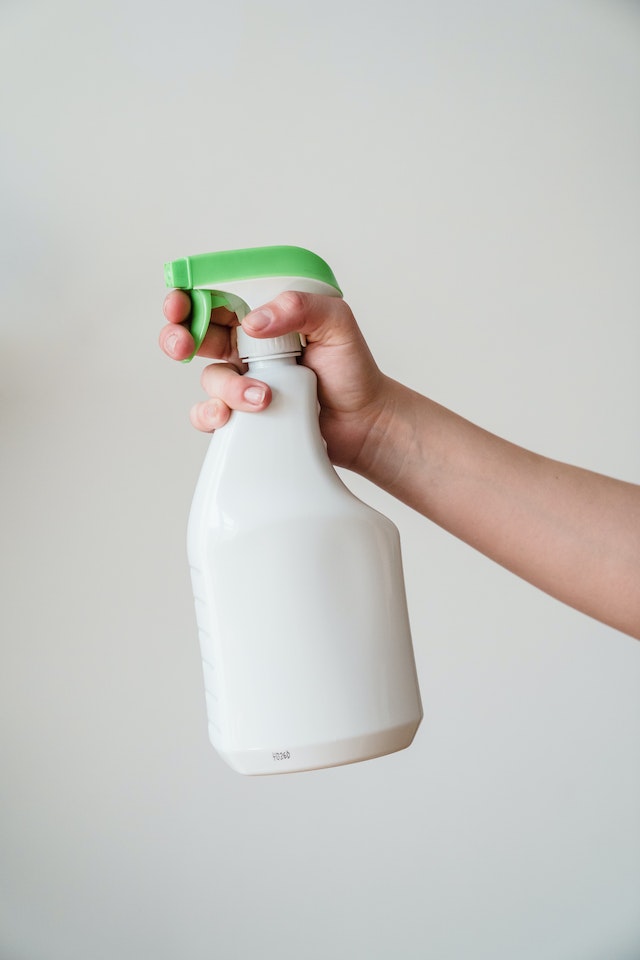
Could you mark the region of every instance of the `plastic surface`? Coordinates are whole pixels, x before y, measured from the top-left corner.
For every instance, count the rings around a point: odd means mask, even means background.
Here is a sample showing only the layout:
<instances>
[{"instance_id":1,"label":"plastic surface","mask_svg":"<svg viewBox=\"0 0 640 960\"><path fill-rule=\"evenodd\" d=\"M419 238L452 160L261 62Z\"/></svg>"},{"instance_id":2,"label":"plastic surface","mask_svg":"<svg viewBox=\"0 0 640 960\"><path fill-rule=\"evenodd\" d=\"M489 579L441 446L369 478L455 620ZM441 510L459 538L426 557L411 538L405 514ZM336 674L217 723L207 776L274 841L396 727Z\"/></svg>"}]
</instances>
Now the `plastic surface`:
<instances>
[{"instance_id":1,"label":"plastic surface","mask_svg":"<svg viewBox=\"0 0 640 960\"><path fill-rule=\"evenodd\" d=\"M398 531L392 523L352 495L331 466L319 428L316 380L313 372L295 361L303 346L297 332L272 339L253 339L238 328L239 355L249 359L249 374L271 385L273 400L262 414L233 413L228 424L213 434L194 497L189 520L188 549L202 657L210 738L217 751L236 771L247 774L286 773L355 762L400 750L410 744L423 717L406 604ZM212 308L224 304L242 320L246 313L289 289L340 297L340 290L328 265L309 251L294 247L268 247L188 258L165 265L166 283L189 291L193 303L191 326L197 349L206 333Z\"/></svg>"},{"instance_id":2,"label":"plastic surface","mask_svg":"<svg viewBox=\"0 0 640 960\"><path fill-rule=\"evenodd\" d=\"M228 425L213 435L193 502L189 523L188 548L203 662L210 738L217 751L237 771L248 775L293 772L365 760L405 748L411 743L422 716L406 603L398 532L392 522L351 495L331 465L319 430L315 374L292 358L251 362L250 373L271 385L274 401L260 415L234 412Z\"/></svg>"},{"instance_id":3,"label":"plastic surface","mask_svg":"<svg viewBox=\"0 0 640 960\"><path fill-rule=\"evenodd\" d=\"M267 277L300 276L333 286L340 295L340 290L332 270L324 260L310 251L296 246L269 246L197 255L165 263L165 281L167 286L188 289L205 287L215 289L218 285L233 281Z\"/></svg>"},{"instance_id":4,"label":"plastic surface","mask_svg":"<svg viewBox=\"0 0 640 960\"><path fill-rule=\"evenodd\" d=\"M240 325L237 329L237 348L240 359L244 361L266 357L273 357L287 355L300 355L302 350L301 336L297 333L293 333L274 338L264 338L260 339L251 337L244 332Z\"/></svg>"},{"instance_id":5,"label":"plastic surface","mask_svg":"<svg viewBox=\"0 0 640 960\"><path fill-rule=\"evenodd\" d=\"M292 246L269 246L197 255L168 262L164 268L166 286L186 290L192 301L190 331L194 340L194 351L184 362L188 363L198 351L206 333L212 308L224 306L237 313L240 320L251 309L264 303L284 290L296 290L340 296L341 292L332 270L322 258L303 248Z\"/></svg>"}]
</instances>

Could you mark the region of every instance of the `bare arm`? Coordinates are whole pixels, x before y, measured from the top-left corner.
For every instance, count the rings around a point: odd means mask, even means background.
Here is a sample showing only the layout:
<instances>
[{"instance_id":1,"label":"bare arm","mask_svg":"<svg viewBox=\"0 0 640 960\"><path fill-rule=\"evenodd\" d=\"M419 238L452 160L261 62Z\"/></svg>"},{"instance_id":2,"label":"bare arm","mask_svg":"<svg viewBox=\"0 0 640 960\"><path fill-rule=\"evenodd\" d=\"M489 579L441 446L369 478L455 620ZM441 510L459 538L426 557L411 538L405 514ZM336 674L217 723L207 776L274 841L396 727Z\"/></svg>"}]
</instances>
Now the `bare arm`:
<instances>
[{"instance_id":1,"label":"bare arm","mask_svg":"<svg viewBox=\"0 0 640 960\"><path fill-rule=\"evenodd\" d=\"M534 585L567 604L640 639L640 487L539 456L487 432L420 395L394 384L388 389L395 398L388 415L383 414L372 431L371 458L363 472L370 479L459 538Z\"/></svg>"},{"instance_id":2,"label":"bare arm","mask_svg":"<svg viewBox=\"0 0 640 960\"><path fill-rule=\"evenodd\" d=\"M501 439L380 373L347 305L339 299L285 293L264 311L254 311L243 322L251 336L272 336L293 330L304 332L309 342L303 359L318 375L322 430L333 462L358 472L501 565L568 605L640 639L640 487L542 457ZM270 404L270 391L259 381L238 377L240 366L233 348L233 317L219 314L200 352L225 361L205 368L202 383L212 399L195 406L191 420L199 429L212 430L224 425L232 408L259 411ZM164 302L168 323L161 335L162 347L171 356L181 360L193 348L189 333L181 324L187 317L188 299L175 292ZM260 316L267 324L258 328Z\"/></svg>"}]
</instances>

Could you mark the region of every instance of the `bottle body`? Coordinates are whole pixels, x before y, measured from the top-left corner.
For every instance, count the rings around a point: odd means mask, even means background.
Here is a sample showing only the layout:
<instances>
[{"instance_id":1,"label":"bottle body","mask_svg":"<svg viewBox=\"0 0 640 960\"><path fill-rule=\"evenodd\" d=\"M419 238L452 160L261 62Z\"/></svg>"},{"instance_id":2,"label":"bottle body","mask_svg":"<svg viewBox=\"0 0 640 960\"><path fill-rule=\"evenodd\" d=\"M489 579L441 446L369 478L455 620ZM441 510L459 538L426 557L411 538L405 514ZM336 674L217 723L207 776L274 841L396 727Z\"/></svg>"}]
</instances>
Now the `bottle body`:
<instances>
[{"instance_id":1,"label":"bottle body","mask_svg":"<svg viewBox=\"0 0 640 960\"><path fill-rule=\"evenodd\" d=\"M235 412L227 426L212 437L191 508L188 547L203 662L210 739L218 752L238 773L257 774L293 772L358 761L400 750L411 743L422 716L407 610L398 533L393 523L348 492L329 462L318 426L315 375L291 358L262 361L258 375L272 387L273 401L260 415Z\"/></svg>"}]
</instances>

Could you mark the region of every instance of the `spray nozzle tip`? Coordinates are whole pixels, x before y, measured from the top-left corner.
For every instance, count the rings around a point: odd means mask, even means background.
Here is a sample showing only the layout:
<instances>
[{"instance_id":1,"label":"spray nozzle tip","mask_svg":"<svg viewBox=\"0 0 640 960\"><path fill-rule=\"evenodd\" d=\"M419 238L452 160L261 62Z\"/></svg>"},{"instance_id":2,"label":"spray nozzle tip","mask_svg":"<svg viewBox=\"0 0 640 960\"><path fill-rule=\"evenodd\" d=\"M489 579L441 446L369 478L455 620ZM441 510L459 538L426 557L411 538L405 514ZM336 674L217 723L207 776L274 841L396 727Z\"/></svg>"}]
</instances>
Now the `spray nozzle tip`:
<instances>
[{"instance_id":1,"label":"spray nozzle tip","mask_svg":"<svg viewBox=\"0 0 640 960\"><path fill-rule=\"evenodd\" d=\"M189 289L192 285L188 259L180 259L165 263L164 270L165 283L167 287Z\"/></svg>"}]
</instances>

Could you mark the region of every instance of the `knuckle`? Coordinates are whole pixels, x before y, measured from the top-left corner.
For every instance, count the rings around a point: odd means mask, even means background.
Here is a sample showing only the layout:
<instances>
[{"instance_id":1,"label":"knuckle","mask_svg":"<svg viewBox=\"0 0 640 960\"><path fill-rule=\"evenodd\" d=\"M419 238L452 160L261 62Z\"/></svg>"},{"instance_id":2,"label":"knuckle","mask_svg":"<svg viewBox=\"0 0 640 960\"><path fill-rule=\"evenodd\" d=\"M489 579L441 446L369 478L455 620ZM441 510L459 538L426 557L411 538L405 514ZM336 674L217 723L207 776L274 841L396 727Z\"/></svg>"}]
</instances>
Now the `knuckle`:
<instances>
[{"instance_id":1,"label":"knuckle","mask_svg":"<svg viewBox=\"0 0 640 960\"><path fill-rule=\"evenodd\" d=\"M190 412L190 419L193 426L202 431L207 432L212 432L225 424L229 416L229 411L225 404L216 397L207 401L203 401L195 405Z\"/></svg>"},{"instance_id":2,"label":"knuckle","mask_svg":"<svg viewBox=\"0 0 640 960\"><path fill-rule=\"evenodd\" d=\"M203 368L200 377L200 384L203 390L207 390L210 378L212 363Z\"/></svg>"},{"instance_id":3,"label":"knuckle","mask_svg":"<svg viewBox=\"0 0 640 960\"><path fill-rule=\"evenodd\" d=\"M190 409L189 416L190 422L193 427L201 431L206 431L210 428L204 423L204 419L202 412L201 405L197 404Z\"/></svg>"},{"instance_id":4,"label":"knuckle","mask_svg":"<svg viewBox=\"0 0 640 960\"><path fill-rule=\"evenodd\" d=\"M220 380L226 365L219 361L211 363L204 367L201 374L200 381L202 388L208 393L212 394L219 389Z\"/></svg>"},{"instance_id":5,"label":"knuckle","mask_svg":"<svg viewBox=\"0 0 640 960\"><path fill-rule=\"evenodd\" d=\"M301 315L306 312L308 304L308 295L299 291L286 291L279 295L275 302L276 306L280 309L287 315Z\"/></svg>"},{"instance_id":6,"label":"knuckle","mask_svg":"<svg viewBox=\"0 0 640 960\"><path fill-rule=\"evenodd\" d=\"M221 425L225 418L225 405L217 398L205 403L204 410L204 415L209 424L214 427L217 427Z\"/></svg>"}]
</instances>

